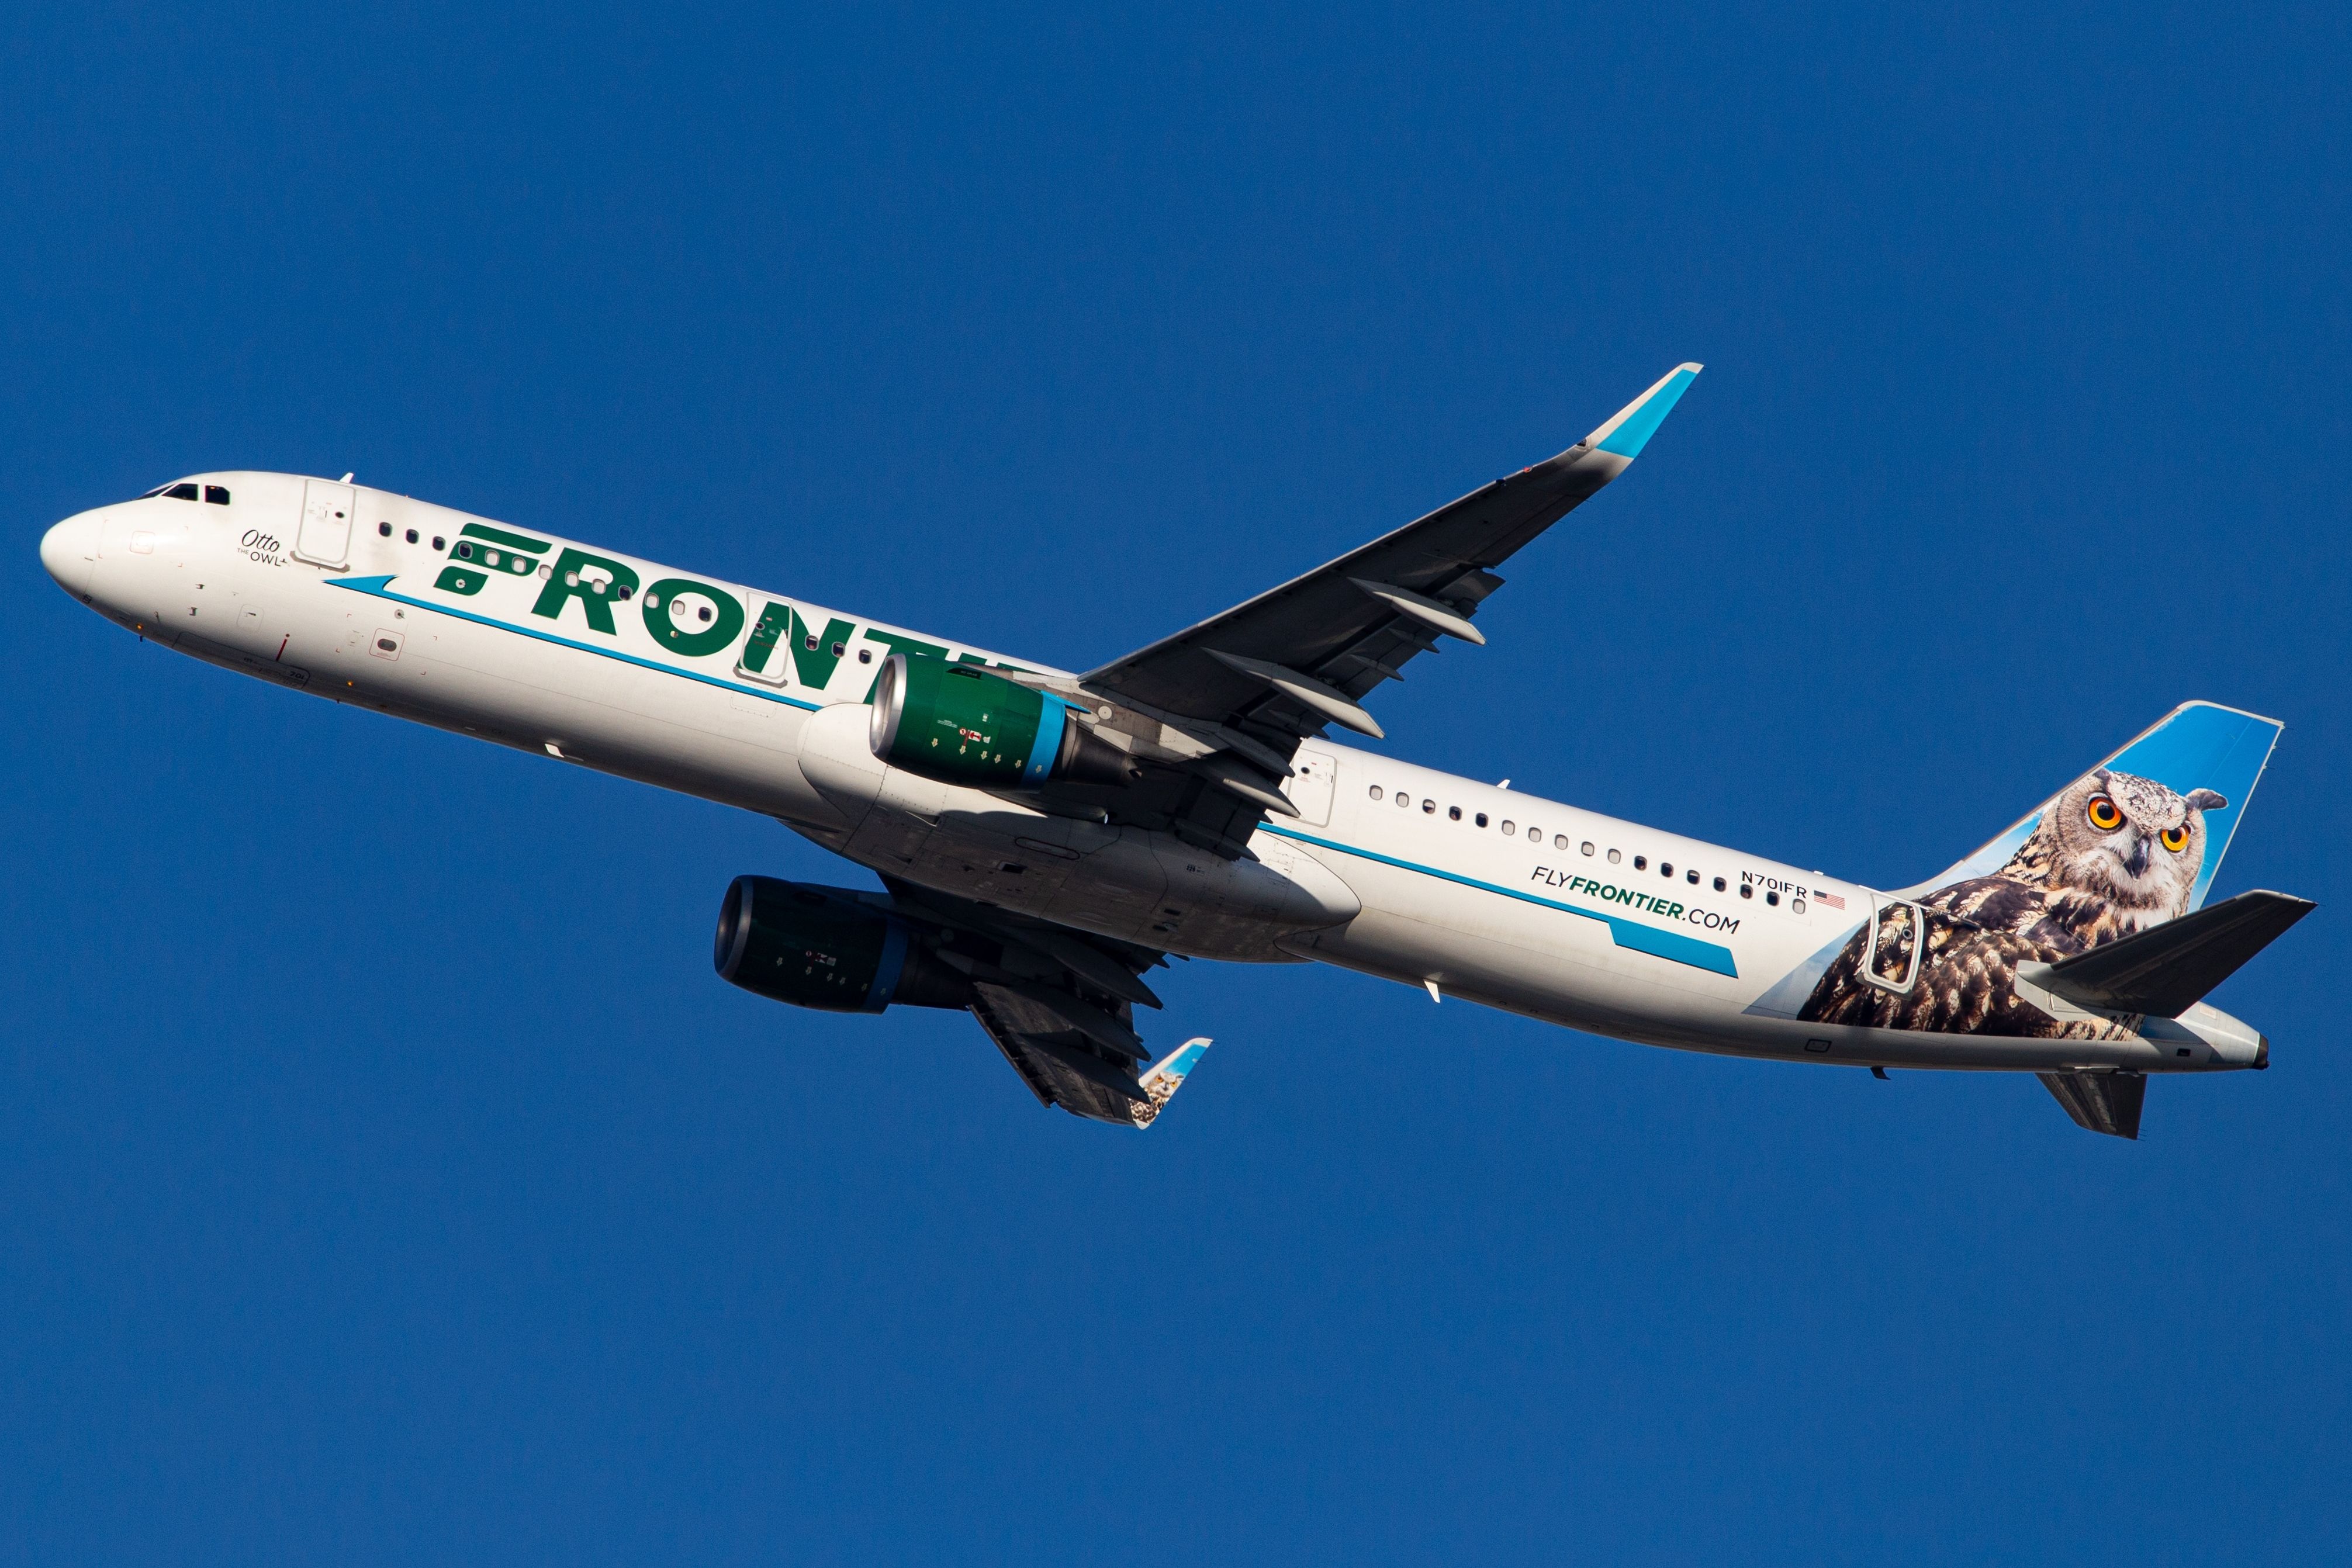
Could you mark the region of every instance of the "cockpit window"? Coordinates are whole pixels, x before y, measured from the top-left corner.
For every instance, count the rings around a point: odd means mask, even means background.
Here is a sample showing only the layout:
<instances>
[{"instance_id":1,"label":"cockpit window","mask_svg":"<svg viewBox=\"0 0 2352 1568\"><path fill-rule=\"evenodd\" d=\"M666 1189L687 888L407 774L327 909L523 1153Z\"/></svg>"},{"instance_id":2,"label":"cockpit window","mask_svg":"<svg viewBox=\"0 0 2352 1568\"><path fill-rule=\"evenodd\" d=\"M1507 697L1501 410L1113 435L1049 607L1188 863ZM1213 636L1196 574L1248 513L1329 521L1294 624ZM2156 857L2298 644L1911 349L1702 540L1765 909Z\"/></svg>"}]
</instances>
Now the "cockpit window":
<instances>
[{"instance_id":1,"label":"cockpit window","mask_svg":"<svg viewBox=\"0 0 2352 1568\"><path fill-rule=\"evenodd\" d=\"M206 485L203 486L204 499L207 503L226 506L231 503L231 493L226 487L215 485Z\"/></svg>"},{"instance_id":2,"label":"cockpit window","mask_svg":"<svg viewBox=\"0 0 2352 1568\"><path fill-rule=\"evenodd\" d=\"M193 483L181 483L170 486L163 492L165 497L191 501L199 500L199 486Z\"/></svg>"}]
</instances>

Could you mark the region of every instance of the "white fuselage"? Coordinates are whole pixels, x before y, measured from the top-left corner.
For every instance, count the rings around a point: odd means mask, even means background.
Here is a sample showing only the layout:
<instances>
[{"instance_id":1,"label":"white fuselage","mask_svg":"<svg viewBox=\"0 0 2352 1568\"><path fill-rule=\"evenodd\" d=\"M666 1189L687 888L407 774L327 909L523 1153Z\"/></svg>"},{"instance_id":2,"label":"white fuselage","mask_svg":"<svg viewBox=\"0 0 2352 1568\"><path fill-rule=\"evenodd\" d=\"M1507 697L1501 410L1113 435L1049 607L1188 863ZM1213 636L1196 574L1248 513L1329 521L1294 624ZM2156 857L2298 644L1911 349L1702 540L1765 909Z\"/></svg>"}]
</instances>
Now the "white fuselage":
<instances>
[{"instance_id":1,"label":"white fuselage","mask_svg":"<svg viewBox=\"0 0 2352 1568\"><path fill-rule=\"evenodd\" d=\"M2208 1007L2117 1041L1988 1038L1799 1022L1786 978L1844 943L1875 904L1873 890L1758 857L1336 744L1307 741L1288 789L1301 818L1270 820L1250 841L1257 861L1220 859L1164 834L1046 814L998 794L932 782L882 766L865 745L865 701L887 654L909 647L1002 663L982 651L372 489L284 475L244 472L195 476L227 502L153 497L100 508L61 522L42 543L45 566L76 597L152 641L243 674L778 818L814 841L880 873L1099 934L1196 957L1262 962L1320 960L1601 1034L1682 1049L1844 1063L2001 1069L2095 1065L2184 1071L2253 1065L2260 1040L2251 1029ZM785 629L762 668L746 653L760 624ZM619 566L639 589L625 600L604 591Z\"/></svg>"}]
</instances>

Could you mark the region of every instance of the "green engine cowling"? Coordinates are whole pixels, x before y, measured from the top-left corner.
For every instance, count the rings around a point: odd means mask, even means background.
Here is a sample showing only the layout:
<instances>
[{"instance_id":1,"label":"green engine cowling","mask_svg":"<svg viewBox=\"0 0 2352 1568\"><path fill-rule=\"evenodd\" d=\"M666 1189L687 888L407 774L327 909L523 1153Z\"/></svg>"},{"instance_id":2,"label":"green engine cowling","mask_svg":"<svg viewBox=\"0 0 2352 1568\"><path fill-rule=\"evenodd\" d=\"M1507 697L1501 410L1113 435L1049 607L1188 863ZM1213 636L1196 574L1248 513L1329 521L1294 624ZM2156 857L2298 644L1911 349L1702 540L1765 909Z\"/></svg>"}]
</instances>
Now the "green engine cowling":
<instances>
[{"instance_id":1,"label":"green engine cowling","mask_svg":"<svg viewBox=\"0 0 2352 1568\"><path fill-rule=\"evenodd\" d=\"M971 1003L969 981L931 956L919 933L889 910L852 891L748 875L736 878L725 896L715 934L713 964L721 977L756 994L801 1007L844 1012L880 1012L892 1004L961 1009Z\"/></svg>"},{"instance_id":2,"label":"green engine cowling","mask_svg":"<svg viewBox=\"0 0 2352 1568\"><path fill-rule=\"evenodd\" d=\"M1060 697L1013 682L979 666L898 653L887 659L875 688L868 743L876 758L890 765L944 782L998 789L1034 788L1051 780L1123 785L1135 776L1127 756L1089 734Z\"/></svg>"}]
</instances>

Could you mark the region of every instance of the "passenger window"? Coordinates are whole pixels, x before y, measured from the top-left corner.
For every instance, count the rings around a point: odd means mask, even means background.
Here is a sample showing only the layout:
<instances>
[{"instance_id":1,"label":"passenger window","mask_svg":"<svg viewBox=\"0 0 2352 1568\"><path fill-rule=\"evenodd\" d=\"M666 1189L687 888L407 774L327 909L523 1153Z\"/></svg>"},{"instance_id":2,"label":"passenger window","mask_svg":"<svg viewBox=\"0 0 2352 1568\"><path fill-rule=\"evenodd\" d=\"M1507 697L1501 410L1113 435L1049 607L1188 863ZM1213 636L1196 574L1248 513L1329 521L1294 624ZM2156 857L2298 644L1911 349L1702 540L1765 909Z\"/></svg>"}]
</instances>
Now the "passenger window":
<instances>
[{"instance_id":1,"label":"passenger window","mask_svg":"<svg viewBox=\"0 0 2352 1568\"><path fill-rule=\"evenodd\" d=\"M836 658L842 657L845 651L845 644L837 642L830 646L830 656Z\"/></svg>"},{"instance_id":2,"label":"passenger window","mask_svg":"<svg viewBox=\"0 0 2352 1568\"><path fill-rule=\"evenodd\" d=\"M456 548L456 554L459 559L471 559L473 556L473 547L470 542L461 540Z\"/></svg>"},{"instance_id":3,"label":"passenger window","mask_svg":"<svg viewBox=\"0 0 2352 1568\"><path fill-rule=\"evenodd\" d=\"M1700 874L1695 870L1691 870L1686 873L1686 880L1689 884L1696 885L1701 881Z\"/></svg>"},{"instance_id":4,"label":"passenger window","mask_svg":"<svg viewBox=\"0 0 2352 1568\"><path fill-rule=\"evenodd\" d=\"M1514 822L1507 818L1501 824L1501 831L1507 835L1513 834L1516 831Z\"/></svg>"},{"instance_id":5,"label":"passenger window","mask_svg":"<svg viewBox=\"0 0 2352 1568\"><path fill-rule=\"evenodd\" d=\"M1370 786L1370 799L1375 802L1381 802L1384 798L1384 792L1382 787L1377 785Z\"/></svg>"},{"instance_id":6,"label":"passenger window","mask_svg":"<svg viewBox=\"0 0 2352 1568\"><path fill-rule=\"evenodd\" d=\"M1727 885L1726 879L1721 876L1717 876L1713 879L1713 890L1719 893L1726 891Z\"/></svg>"},{"instance_id":7,"label":"passenger window","mask_svg":"<svg viewBox=\"0 0 2352 1568\"><path fill-rule=\"evenodd\" d=\"M1435 804L1433 800L1424 799L1422 804L1422 809L1425 814L1433 814L1435 810Z\"/></svg>"},{"instance_id":8,"label":"passenger window","mask_svg":"<svg viewBox=\"0 0 2352 1568\"><path fill-rule=\"evenodd\" d=\"M1780 896L1777 891L1767 891L1766 901L1769 905L1777 905L1780 902Z\"/></svg>"},{"instance_id":9,"label":"passenger window","mask_svg":"<svg viewBox=\"0 0 2352 1568\"><path fill-rule=\"evenodd\" d=\"M1674 874L1674 868L1670 862L1662 862L1660 867L1662 875L1668 879L1672 878Z\"/></svg>"},{"instance_id":10,"label":"passenger window","mask_svg":"<svg viewBox=\"0 0 2352 1568\"><path fill-rule=\"evenodd\" d=\"M434 536L431 547L436 552L442 552L445 549L445 539L443 536Z\"/></svg>"},{"instance_id":11,"label":"passenger window","mask_svg":"<svg viewBox=\"0 0 2352 1568\"><path fill-rule=\"evenodd\" d=\"M1582 855L1589 857L1595 853L1595 846L1590 840L1580 843L1580 852ZM1564 834L1559 846L1563 848L1567 847Z\"/></svg>"},{"instance_id":12,"label":"passenger window","mask_svg":"<svg viewBox=\"0 0 2352 1568\"><path fill-rule=\"evenodd\" d=\"M861 649L858 653L858 662L862 664L870 664L872 657L871 649Z\"/></svg>"},{"instance_id":13,"label":"passenger window","mask_svg":"<svg viewBox=\"0 0 2352 1568\"><path fill-rule=\"evenodd\" d=\"M404 538L406 543L414 545L419 542L419 535L417 530L414 528L405 529Z\"/></svg>"},{"instance_id":14,"label":"passenger window","mask_svg":"<svg viewBox=\"0 0 2352 1568\"><path fill-rule=\"evenodd\" d=\"M199 497L198 486L192 483L184 483L173 486L163 492L165 497L191 501L197 501Z\"/></svg>"},{"instance_id":15,"label":"passenger window","mask_svg":"<svg viewBox=\"0 0 2352 1568\"><path fill-rule=\"evenodd\" d=\"M1411 803L1410 797L1402 791L1396 793L1395 800L1400 808L1409 809Z\"/></svg>"},{"instance_id":16,"label":"passenger window","mask_svg":"<svg viewBox=\"0 0 2352 1568\"><path fill-rule=\"evenodd\" d=\"M378 528L379 537L389 538L393 531L392 527L389 522L379 522Z\"/></svg>"},{"instance_id":17,"label":"passenger window","mask_svg":"<svg viewBox=\"0 0 2352 1568\"><path fill-rule=\"evenodd\" d=\"M1743 883L1739 888L1739 895L1743 898L1752 898L1754 891L1752 883Z\"/></svg>"},{"instance_id":18,"label":"passenger window","mask_svg":"<svg viewBox=\"0 0 2352 1568\"><path fill-rule=\"evenodd\" d=\"M1639 871L1647 869L1647 863L1646 857L1638 854L1634 859L1633 863L1635 870Z\"/></svg>"},{"instance_id":19,"label":"passenger window","mask_svg":"<svg viewBox=\"0 0 2352 1568\"><path fill-rule=\"evenodd\" d=\"M1448 808L1449 820L1459 822L1462 819L1462 810L1457 806Z\"/></svg>"},{"instance_id":20,"label":"passenger window","mask_svg":"<svg viewBox=\"0 0 2352 1568\"><path fill-rule=\"evenodd\" d=\"M713 611L711 607L706 604L698 609L698 620L703 622L709 622L713 618Z\"/></svg>"},{"instance_id":21,"label":"passenger window","mask_svg":"<svg viewBox=\"0 0 2352 1568\"><path fill-rule=\"evenodd\" d=\"M632 597L633 591L631 585L625 583L621 583L614 589L614 596L621 601L626 601Z\"/></svg>"},{"instance_id":22,"label":"passenger window","mask_svg":"<svg viewBox=\"0 0 2352 1568\"><path fill-rule=\"evenodd\" d=\"M219 486L206 485L204 488L204 498L206 503L226 506L231 504L231 493L227 488Z\"/></svg>"},{"instance_id":23,"label":"passenger window","mask_svg":"<svg viewBox=\"0 0 2352 1568\"><path fill-rule=\"evenodd\" d=\"M1607 852L1607 860L1609 863L1615 864L1620 863L1622 860L1621 851L1612 847Z\"/></svg>"},{"instance_id":24,"label":"passenger window","mask_svg":"<svg viewBox=\"0 0 2352 1568\"><path fill-rule=\"evenodd\" d=\"M1488 825L1488 816L1485 813L1476 813L1475 820L1475 825L1482 829Z\"/></svg>"}]
</instances>

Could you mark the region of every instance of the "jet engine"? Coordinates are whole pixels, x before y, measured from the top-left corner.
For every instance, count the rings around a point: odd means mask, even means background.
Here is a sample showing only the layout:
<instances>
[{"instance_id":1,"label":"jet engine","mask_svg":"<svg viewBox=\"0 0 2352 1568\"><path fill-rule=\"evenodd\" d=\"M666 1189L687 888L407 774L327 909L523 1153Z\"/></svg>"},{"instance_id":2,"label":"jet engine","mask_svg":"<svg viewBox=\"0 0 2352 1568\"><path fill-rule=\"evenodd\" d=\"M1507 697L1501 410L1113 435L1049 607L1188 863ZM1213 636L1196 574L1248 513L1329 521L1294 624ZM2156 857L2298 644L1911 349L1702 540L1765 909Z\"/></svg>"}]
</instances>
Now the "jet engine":
<instances>
[{"instance_id":1,"label":"jet engine","mask_svg":"<svg viewBox=\"0 0 2352 1568\"><path fill-rule=\"evenodd\" d=\"M1006 679L982 667L899 653L888 658L874 689L868 740L875 757L892 766L940 781L982 788L1034 788L1051 780L1123 786L1138 775L1127 754L1092 735L1061 697Z\"/></svg>"},{"instance_id":2,"label":"jet engine","mask_svg":"<svg viewBox=\"0 0 2352 1568\"><path fill-rule=\"evenodd\" d=\"M746 874L734 879L723 901L715 936L714 964L720 977L763 997L798 1006L834 1011L878 1013L893 1004L961 1009L971 1004L970 981L932 956L925 942L877 895Z\"/></svg>"}]
</instances>

